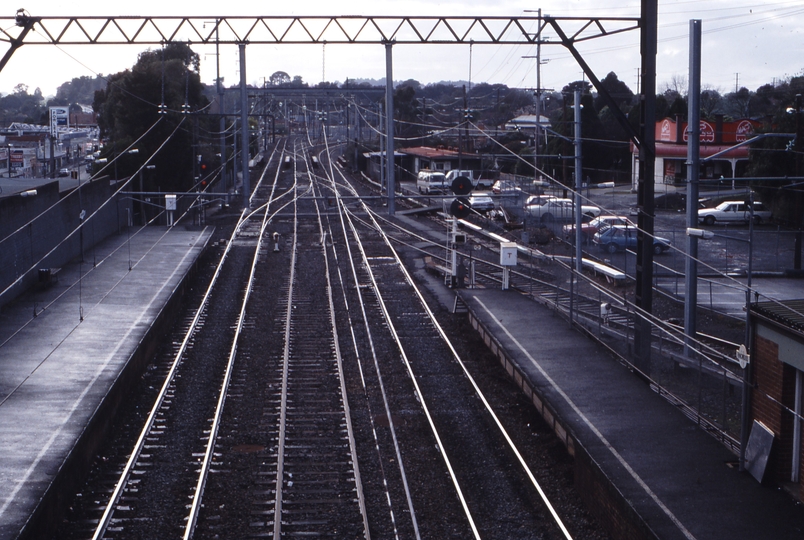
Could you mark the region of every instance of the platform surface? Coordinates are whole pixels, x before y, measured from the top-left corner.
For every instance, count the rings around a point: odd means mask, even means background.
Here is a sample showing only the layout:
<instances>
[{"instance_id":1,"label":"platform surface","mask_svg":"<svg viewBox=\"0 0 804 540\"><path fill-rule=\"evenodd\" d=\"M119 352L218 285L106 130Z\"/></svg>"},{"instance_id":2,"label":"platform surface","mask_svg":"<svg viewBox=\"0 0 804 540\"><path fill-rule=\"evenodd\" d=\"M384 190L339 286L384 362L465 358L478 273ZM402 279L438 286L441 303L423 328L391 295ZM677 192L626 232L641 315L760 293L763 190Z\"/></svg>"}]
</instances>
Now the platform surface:
<instances>
[{"instance_id":1,"label":"platform surface","mask_svg":"<svg viewBox=\"0 0 804 540\"><path fill-rule=\"evenodd\" d=\"M65 265L54 277L50 284L34 288L0 310L0 540L15 540L28 521L110 388L173 293L202 251L212 232L212 228L147 227L112 237L84 253L83 261Z\"/></svg>"},{"instance_id":2,"label":"platform surface","mask_svg":"<svg viewBox=\"0 0 804 540\"><path fill-rule=\"evenodd\" d=\"M568 322L544 306L512 291L484 289L463 289L460 293L469 307L538 390L623 496L661 539L712 540L790 540L804 538L804 507L778 489L761 485L748 473L726 465L737 460L733 454L656 393L601 346L569 327Z\"/></svg>"}]
</instances>

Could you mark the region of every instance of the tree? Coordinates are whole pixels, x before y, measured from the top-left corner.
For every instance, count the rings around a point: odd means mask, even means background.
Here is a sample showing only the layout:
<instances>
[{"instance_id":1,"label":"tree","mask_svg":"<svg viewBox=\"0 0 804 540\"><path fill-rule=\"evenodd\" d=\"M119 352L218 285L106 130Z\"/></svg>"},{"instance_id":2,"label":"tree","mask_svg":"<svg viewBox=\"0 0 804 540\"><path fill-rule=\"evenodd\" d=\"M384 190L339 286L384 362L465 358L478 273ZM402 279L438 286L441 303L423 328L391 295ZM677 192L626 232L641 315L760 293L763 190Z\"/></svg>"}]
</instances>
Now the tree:
<instances>
[{"instance_id":1,"label":"tree","mask_svg":"<svg viewBox=\"0 0 804 540\"><path fill-rule=\"evenodd\" d=\"M674 119L677 116L682 119L686 119L688 115L688 107L686 99L682 96L678 95L672 102L666 115Z\"/></svg>"},{"instance_id":2,"label":"tree","mask_svg":"<svg viewBox=\"0 0 804 540\"><path fill-rule=\"evenodd\" d=\"M601 82L602 86L612 98L617 105L623 110L631 109L634 99L634 94L626 84L620 80L614 72L610 72ZM609 104L599 94L595 99L594 103L597 110L601 110Z\"/></svg>"},{"instance_id":3,"label":"tree","mask_svg":"<svg viewBox=\"0 0 804 540\"><path fill-rule=\"evenodd\" d=\"M94 77L83 76L64 83L57 88L54 104L62 105L81 104L87 105L92 103L94 99L94 93L106 87L107 80L101 75Z\"/></svg>"},{"instance_id":4,"label":"tree","mask_svg":"<svg viewBox=\"0 0 804 540\"><path fill-rule=\"evenodd\" d=\"M707 119L712 119L716 113L720 112L721 106L723 99L717 89L709 87L705 87L701 89L699 101L701 117Z\"/></svg>"},{"instance_id":5,"label":"tree","mask_svg":"<svg viewBox=\"0 0 804 540\"><path fill-rule=\"evenodd\" d=\"M394 99L395 117L398 121L396 125L398 136L409 137L416 135L419 131L416 125L418 121L418 116L417 103L415 99L416 91L413 86L401 85L396 88L394 95Z\"/></svg>"},{"instance_id":6,"label":"tree","mask_svg":"<svg viewBox=\"0 0 804 540\"><path fill-rule=\"evenodd\" d=\"M751 115L751 110L750 106L751 102L752 94L747 88L741 87L738 91L724 95L724 99L725 113L735 118L749 118Z\"/></svg>"},{"instance_id":7,"label":"tree","mask_svg":"<svg viewBox=\"0 0 804 540\"><path fill-rule=\"evenodd\" d=\"M28 94L28 86L24 84L18 84L15 88L13 93L0 98L0 118L5 125L14 122L37 123L47 123L47 111L40 88L35 89L34 95Z\"/></svg>"},{"instance_id":8,"label":"tree","mask_svg":"<svg viewBox=\"0 0 804 540\"><path fill-rule=\"evenodd\" d=\"M212 120L202 115L183 115L183 105L189 105L190 111L196 111L205 107L208 103L203 94L198 70L199 58L185 43L171 43L161 49L145 51L139 55L137 63L130 69L110 76L106 89L95 92L94 107L98 113L101 137L105 139L104 156L110 160L148 130L160 117L158 105L164 102L168 112L161 123L137 144L137 156L123 155L117 162L117 172L120 177L134 173L147 156L151 155L166 141L166 145L151 163L156 165L156 176L144 175L145 190L186 191L194 185L194 168L197 163L197 155L204 152L206 140L193 141L194 128L204 126L206 132L218 131L212 124ZM171 134L182 119L186 120L175 134Z\"/></svg>"},{"instance_id":9,"label":"tree","mask_svg":"<svg viewBox=\"0 0 804 540\"><path fill-rule=\"evenodd\" d=\"M282 71L275 71L270 77L268 81L269 85L273 86L277 86L289 84L291 80L290 76L286 72Z\"/></svg>"}]
</instances>

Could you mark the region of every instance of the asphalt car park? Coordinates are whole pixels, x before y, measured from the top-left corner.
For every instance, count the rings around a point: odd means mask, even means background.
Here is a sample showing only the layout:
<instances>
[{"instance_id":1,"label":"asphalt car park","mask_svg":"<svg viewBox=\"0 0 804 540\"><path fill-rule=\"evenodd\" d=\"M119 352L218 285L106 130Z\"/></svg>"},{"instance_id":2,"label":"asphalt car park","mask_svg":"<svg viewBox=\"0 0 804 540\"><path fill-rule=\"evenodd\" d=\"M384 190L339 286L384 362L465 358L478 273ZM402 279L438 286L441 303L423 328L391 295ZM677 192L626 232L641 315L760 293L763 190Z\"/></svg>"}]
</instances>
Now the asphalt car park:
<instances>
[{"instance_id":1,"label":"asphalt car park","mask_svg":"<svg viewBox=\"0 0 804 540\"><path fill-rule=\"evenodd\" d=\"M797 232L774 221L764 221L760 224L754 223L752 227L742 222L717 224L710 226L700 223L697 227L714 233L711 238L698 240L698 276L716 276L722 274L744 276L750 263L755 276L784 272L794 267L794 245ZM672 247L657 261L656 273L679 275L682 282L686 264L687 234L686 212L684 208L663 204L661 197L667 194L684 193L683 188L656 185L657 200L654 223L654 234L669 240ZM635 212L636 194L631 192L628 186L621 185L613 189L589 190L589 203L600 206L604 213L626 216L637 224ZM628 252L618 252L613 255L593 249L593 255L609 260L613 265L632 274L635 269L635 248ZM719 194L721 199L744 200L746 193L739 192Z\"/></svg>"}]
</instances>

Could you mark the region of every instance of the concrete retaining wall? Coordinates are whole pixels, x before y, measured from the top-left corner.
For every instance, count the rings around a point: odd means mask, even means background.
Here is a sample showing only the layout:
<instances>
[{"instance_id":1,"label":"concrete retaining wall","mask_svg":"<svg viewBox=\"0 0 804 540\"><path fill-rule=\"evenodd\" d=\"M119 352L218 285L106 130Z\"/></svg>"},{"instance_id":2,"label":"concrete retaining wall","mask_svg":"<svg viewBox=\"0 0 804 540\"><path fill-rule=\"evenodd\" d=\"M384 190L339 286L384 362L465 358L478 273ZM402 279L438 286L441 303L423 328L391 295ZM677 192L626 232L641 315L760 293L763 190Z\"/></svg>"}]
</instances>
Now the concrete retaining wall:
<instances>
[{"instance_id":1,"label":"concrete retaining wall","mask_svg":"<svg viewBox=\"0 0 804 540\"><path fill-rule=\"evenodd\" d=\"M1 307L38 282L40 268L59 268L79 256L110 235L117 233L127 224L130 200L114 194L116 189L107 179L82 184L80 188L60 193L58 181L38 187L36 196L25 198L17 196L0 199L0 303ZM85 217L82 222L81 215L83 210Z\"/></svg>"}]
</instances>

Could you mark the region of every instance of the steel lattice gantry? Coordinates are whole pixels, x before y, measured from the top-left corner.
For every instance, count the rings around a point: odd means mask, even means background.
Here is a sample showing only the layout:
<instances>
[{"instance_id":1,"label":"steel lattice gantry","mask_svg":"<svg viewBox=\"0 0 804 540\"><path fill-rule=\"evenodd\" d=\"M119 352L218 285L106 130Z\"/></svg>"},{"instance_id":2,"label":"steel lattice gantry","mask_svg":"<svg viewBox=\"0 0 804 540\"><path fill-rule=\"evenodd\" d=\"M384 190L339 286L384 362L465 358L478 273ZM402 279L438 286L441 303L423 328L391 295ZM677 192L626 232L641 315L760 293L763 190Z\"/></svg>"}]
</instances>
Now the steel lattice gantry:
<instances>
[{"instance_id":1,"label":"steel lattice gantry","mask_svg":"<svg viewBox=\"0 0 804 540\"><path fill-rule=\"evenodd\" d=\"M11 43L75 45L80 44L132 44L149 45L179 42L190 44L383 44L492 44L501 45L558 44L542 37L547 25L560 25L573 42L577 43L633 30L639 27L640 18L539 17L401 16L242 16L232 17L126 16L35 17L20 9L15 17L0 17L0 40ZM33 33L25 32L35 28Z\"/></svg>"},{"instance_id":2,"label":"steel lattice gantry","mask_svg":"<svg viewBox=\"0 0 804 540\"><path fill-rule=\"evenodd\" d=\"M62 17L32 16L22 8L12 17L0 17L0 42L8 42L9 48L0 61L0 72L16 50L23 45L119 45L123 44L160 45L171 42L194 44L234 44L240 47L242 101L246 102L245 44L383 44L386 48L386 80L392 80L392 45L416 44L561 45L570 51L640 151L640 169L638 189L637 307L649 313L652 309L651 292L652 273L653 195L655 144L655 88L658 0L641 0L641 17L555 17L546 15L521 17L443 16L199 16L112 16ZM578 43L606 37L634 30L640 31L641 71L641 115L639 132L633 128L576 49ZM635 334L635 350L642 370L650 356L650 333L642 318ZM387 130L393 134L393 100L392 85L386 85ZM389 213L394 213L393 160L388 160ZM247 145L244 149L244 197L248 205ZM393 137L386 137L386 155L393 155Z\"/></svg>"}]
</instances>

